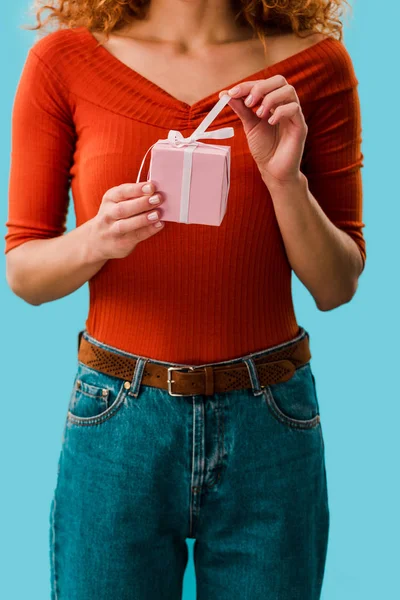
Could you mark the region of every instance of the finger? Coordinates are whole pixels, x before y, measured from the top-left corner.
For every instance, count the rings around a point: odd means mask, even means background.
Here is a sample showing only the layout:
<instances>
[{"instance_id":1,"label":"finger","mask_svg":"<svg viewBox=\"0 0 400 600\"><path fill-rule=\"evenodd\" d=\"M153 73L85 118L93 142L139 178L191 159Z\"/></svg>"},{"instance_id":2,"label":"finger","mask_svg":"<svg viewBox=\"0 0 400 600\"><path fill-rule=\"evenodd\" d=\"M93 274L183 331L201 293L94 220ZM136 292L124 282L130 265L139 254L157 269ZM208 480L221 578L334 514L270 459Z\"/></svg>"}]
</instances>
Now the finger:
<instances>
[{"instance_id":1,"label":"finger","mask_svg":"<svg viewBox=\"0 0 400 600\"><path fill-rule=\"evenodd\" d=\"M138 229L134 232L135 234L135 240L138 242L143 241L148 238L160 231L164 228L165 221L158 221L155 225L145 226Z\"/></svg>"},{"instance_id":2,"label":"finger","mask_svg":"<svg viewBox=\"0 0 400 600\"><path fill-rule=\"evenodd\" d=\"M285 118L290 120L296 125L303 128L306 126L303 114L300 106L298 102L293 102L288 104L282 105L277 107L273 115L267 120L271 125L275 125Z\"/></svg>"},{"instance_id":3,"label":"finger","mask_svg":"<svg viewBox=\"0 0 400 600\"><path fill-rule=\"evenodd\" d=\"M260 122L259 118L256 116L252 109L246 107L241 99L232 99L228 103L234 112L238 115L242 122L244 126L245 130L249 130Z\"/></svg>"},{"instance_id":4,"label":"finger","mask_svg":"<svg viewBox=\"0 0 400 600\"><path fill-rule=\"evenodd\" d=\"M257 82L263 80L255 80L249 81L242 82L234 87L230 89L226 89L219 92L220 99L225 93L235 98L240 98L244 96L247 96L252 86Z\"/></svg>"},{"instance_id":5,"label":"finger","mask_svg":"<svg viewBox=\"0 0 400 600\"><path fill-rule=\"evenodd\" d=\"M133 231L143 227L153 225L160 220L160 212L156 210L146 213L140 214L128 218L116 220L111 226L111 230L118 236L125 235L133 232ZM155 218L151 218L154 212Z\"/></svg>"},{"instance_id":6,"label":"finger","mask_svg":"<svg viewBox=\"0 0 400 600\"><path fill-rule=\"evenodd\" d=\"M238 98L247 97L250 93L253 87L257 85L262 85L263 95L283 86L287 84L287 80L281 75L277 75L266 79L262 79L242 82L229 90L223 92L227 93L234 98Z\"/></svg>"},{"instance_id":7,"label":"finger","mask_svg":"<svg viewBox=\"0 0 400 600\"><path fill-rule=\"evenodd\" d=\"M261 99L261 104L256 112L257 116L269 115L271 108L275 108L279 105L294 102L299 102L299 99L295 90L294 87L289 84L268 93L264 97L260 88L253 89L251 94L247 97L251 99L250 104L246 98L245 103L248 107L256 105Z\"/></svg>"},{"instance_id":8,"label":"finger","mask_svg":"<svg viewBox=\"0 0 400 600\"><path fill-rule=\"evenodd\" d=\"M151 196L143 196L136 198L128 199L123 202L112 203L109 208L109 212L112 220L123 219L152 209L158 206L162 203L162 198L159 192ZM158 202L154 202L157 198Z\"/></svg>"},{"instance_id":9,"label":"finger","mask_svg":"<svg viewBox=\"0 0 400 600\"><path fill-rule=\"evenodd\" d=\"M156 191L154 182L150 182L130 183L125 183L114 187L107 190L103 197L103 200L108 201L115 202L119 202L130 198L142 196L144 194L152 194ZM149 188L145 187L147 185L151 186Z\"/></svg>"},{"instance_id":10,"label":"finger","mask_svg":"<svg viewBox=\"0 0 400 600\"><path fill-rule=\"evenodd\" d=\"M158 232L163 230L165 223L164 221L158 221L156 224L148 225L131 230L126 233L117 235L119 241L128 245L135 244L140 242L154 235Z\"/></svg>"}]
</instances>

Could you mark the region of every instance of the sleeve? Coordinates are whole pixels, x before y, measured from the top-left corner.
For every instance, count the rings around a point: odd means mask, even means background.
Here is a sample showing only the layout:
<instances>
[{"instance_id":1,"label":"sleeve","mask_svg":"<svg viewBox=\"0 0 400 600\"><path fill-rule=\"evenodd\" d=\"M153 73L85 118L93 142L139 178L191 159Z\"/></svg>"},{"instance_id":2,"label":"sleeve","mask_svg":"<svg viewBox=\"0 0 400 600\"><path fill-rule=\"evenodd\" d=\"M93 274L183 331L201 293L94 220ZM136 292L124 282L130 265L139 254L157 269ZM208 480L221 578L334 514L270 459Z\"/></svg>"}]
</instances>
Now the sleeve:
<instances>
[{"instance_id":1,"label":"sleeve","mask_svg":"<svg viewBox=\"0 0 400 600\"><path fill-rule=\"evenodd\" d=\"M18 85L13 104L11 124L11 151L8 196L8 219L6 223L7 232L5 236L5 253L24 242L35 239L43 239L62 235L65 231L69 200L70 172L75 143L75 130L68 101L68 93L66 88L37 54L30 48Z\"/></svg>"},{"instance_id":2,"label":"sleeve","mask_svg":"<svg viewBox=\"0 0 400 600\"><path fill-rule=\"evenodd\" d=\"M307 177L310 190L327 216L339 229L344 231L352 238L359 248L364 270L366 258L366 245L362 230L365 225L363 221L363 195L361 170L364 158L361 149L362 135L358 82L355 76L351 60L343 45L331 52L327 60L324 83L322 93L309 104L307 117L308 132L302 162L302 171Z\"/></svg>"}]
</instances>

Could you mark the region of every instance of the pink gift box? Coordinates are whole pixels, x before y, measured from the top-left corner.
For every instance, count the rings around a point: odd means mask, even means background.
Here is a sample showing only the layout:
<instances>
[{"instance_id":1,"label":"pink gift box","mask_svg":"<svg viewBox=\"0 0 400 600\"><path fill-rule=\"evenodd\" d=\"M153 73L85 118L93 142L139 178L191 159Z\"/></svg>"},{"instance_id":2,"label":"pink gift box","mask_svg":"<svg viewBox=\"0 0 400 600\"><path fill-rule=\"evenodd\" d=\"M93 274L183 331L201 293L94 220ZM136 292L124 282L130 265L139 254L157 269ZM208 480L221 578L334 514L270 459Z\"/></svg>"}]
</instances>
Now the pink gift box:
<instances>
[{"instance_id":1,"label":"pink gift box","mask_svg":"<svg viewBox=\"0 0 400 600\"><path fill-rule=\"evenodd\" d=\"M151 159L147 179L153 181L163 197L163 204L158 208L161 220L188 224L193 223L218 226L222 221L226 212L230 181L231 151L230 146L200 142L199 139L223 139L235 135L232 127L206 132L207 128L231 98L226 93L212 109L192 135L185 139L179 131L170 130L167 139L161 139L151 146L143 159L137 180L140 181L140 174L147 155L151 149Z\"/></svg>"}]
</instances>

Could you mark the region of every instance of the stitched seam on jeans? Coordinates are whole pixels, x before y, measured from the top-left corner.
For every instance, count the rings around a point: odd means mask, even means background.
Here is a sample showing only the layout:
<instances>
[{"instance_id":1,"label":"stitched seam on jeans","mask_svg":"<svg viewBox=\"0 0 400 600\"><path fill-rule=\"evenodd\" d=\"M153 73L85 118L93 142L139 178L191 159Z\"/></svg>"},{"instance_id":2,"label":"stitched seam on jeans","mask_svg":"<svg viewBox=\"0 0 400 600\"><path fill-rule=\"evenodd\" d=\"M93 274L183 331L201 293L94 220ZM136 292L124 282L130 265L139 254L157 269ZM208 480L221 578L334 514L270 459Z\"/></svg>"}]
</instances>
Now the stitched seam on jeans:
<instances>
[{"instance_id":1,"label":"stitched seam on jeans","mask_svg":"<svg viewBox=\"0 0 400 600\"><path fill-rule=\"evenodd\" d=\"M304 420L304 421L287 416L279 410L275 403L275 399L268 385L264 390L264 395L266 399L268 405L273 413L280 422L294 428L301 429L310 429L316 427L320 421L320 415L318 414L310 420Z\"/></svg>"},{"instance_id":2,"label":"stitched seam on jeans","mask_svg":"<svg viewBox=\"0 0 400 600\"><path fill-rule=\"evenodd\" d=\"M223 458L225 455L225 441L224 437L225 433L224 426L224 415L225 417L223 410L221 412L221 422L222 440L222 450L221 463L223 462ZM222 466L221 464L221 468L222 470Z\"/></svg>"},{"instance_id":3,"label":"stitched seam on jeans","mask_svg":"<svg viewBox=\"0 0 400 600\"><path fill-rule=\"evenodd\" d=\"M89 397L92 398L97 398L101 400L107 401L109 396L110 390L109 390L105 388L98 388L99 390L103 390L105 389L108 393L105 395L99 393L95 394L90 393L86 391L80 387L75 387L74 393L78 393L77 392L84 394Z\"/></svg>"},{"instance_id":4,"label":"stitched seam on jeans","mask_svg":"<svg viewBox=\"0 0 400 600\"><path fill-rule=\"evenodd\" d=\"M217 464L218 469L222 457L221 448L222 437L221 426L221 408L220 403L218 395L216 398L217 405L216 409L217 413L218 429L218 443Z\"/></svg>"},{"instance_id":5,"label":"stitched seam on jeans","mask_svg":"<svg viewBox=\"0 0 400 600\"><path fill-rule=\"evenodd\" d=\"M52 556L53 578L53 589L55 597L55 600L58 600L57 584L56 571L55 548L55 515L56 499L54 494L53 503L51 521L52 519Z\"/></svg>"},{"instance_id":6,"label":"stitched seam on jeans","mask_svg":"<svg viewBox=\"0 0 400 600\"><path fill-rule=\"evenodd\" d=\"M219 401L218 397L215 397L216 403L216 407L215 411L217 422L217 430L218 446L217 455L216 466L213 472L215 475L215 481L212 483L208 483L206 487L211 488L217 484L220 478L220 464L222 460L223 452L223 420L221 412L221 405Z\"/></svg>"},{"instance_id":7,"label":"stitched seam on jeans","mask_svg":"<svg viewBox=\"0 0 400 600\"><path fill-rule=\"evenodd\" d=\"M99 416L95 417L87 417L89 418L75 416L72 412L68 411L67 417L73 424L81 426L94 426L102 423L114 416L116 412L120 410L120 409L124 403L126 395L125 388L121 387L118 395L113 405L106 410L110 412L103 413Z\"/></svg>"},{"instance_id":8,"label":"stitched seam on jeans","mask_svg":"<svg viewBox=\"0 0 400 600\"><path fill-rule=\"evenodd\" d=\"M189 510L190 514L189 535L193 537L193 491L194 475L195 463L194 465L195 457L195 424L196 426L195 417L195 398L196 397L192 396L192 409L193 413L192 424L192 461L191 484L190 491L191 489L190 498L190 503Z\"/></svg>"}]
</instances>

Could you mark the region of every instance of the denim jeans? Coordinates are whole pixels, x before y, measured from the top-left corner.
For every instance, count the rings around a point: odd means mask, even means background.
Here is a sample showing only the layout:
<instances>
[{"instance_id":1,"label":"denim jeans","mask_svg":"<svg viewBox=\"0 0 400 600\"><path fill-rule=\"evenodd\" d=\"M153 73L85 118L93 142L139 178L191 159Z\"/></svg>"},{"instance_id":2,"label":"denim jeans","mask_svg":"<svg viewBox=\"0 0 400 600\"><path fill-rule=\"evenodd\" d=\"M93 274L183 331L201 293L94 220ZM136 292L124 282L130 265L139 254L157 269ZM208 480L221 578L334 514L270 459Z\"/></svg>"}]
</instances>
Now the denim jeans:
<instances>
[{"instance_id":1,"label":"denim jeans","mask_svg":"<svg viewBox=\"0 0 400 600\"><path fill-rule=\"evenodd\" d=\"M166 390L144 385L141 381L145 359L111 347L91 337L85 330L82 334L94 344L137 359L136 370L131 382L89 368L79 361L68 404L58 466L57 481L50 512L51 599L57 600L177 600L182 598L183 578L188 559L187 538L194 538L193 554L197 600L315 600L320 598L327 550L329 518L324 448L315 380L309 362L299 367L290 380L261 388L253 359L290 344L308 334L302 327L294 340L243 357L214 364L230 364L246 360L253 388L206 395L172 396ZM172 363L151 361L168 367Z\"/></svg>"}]
</instances>

